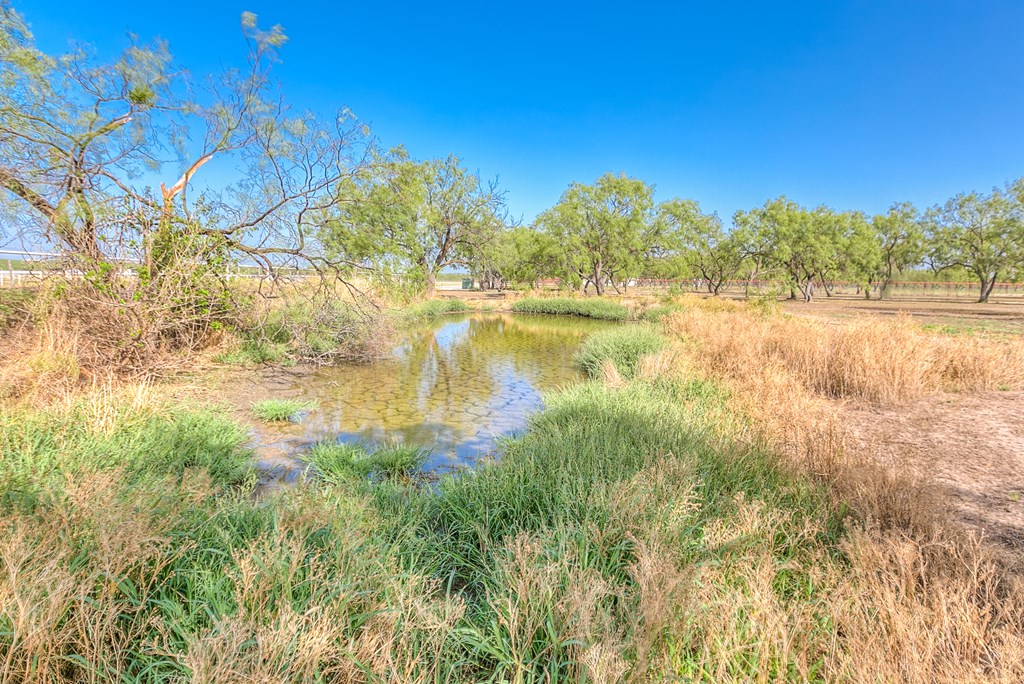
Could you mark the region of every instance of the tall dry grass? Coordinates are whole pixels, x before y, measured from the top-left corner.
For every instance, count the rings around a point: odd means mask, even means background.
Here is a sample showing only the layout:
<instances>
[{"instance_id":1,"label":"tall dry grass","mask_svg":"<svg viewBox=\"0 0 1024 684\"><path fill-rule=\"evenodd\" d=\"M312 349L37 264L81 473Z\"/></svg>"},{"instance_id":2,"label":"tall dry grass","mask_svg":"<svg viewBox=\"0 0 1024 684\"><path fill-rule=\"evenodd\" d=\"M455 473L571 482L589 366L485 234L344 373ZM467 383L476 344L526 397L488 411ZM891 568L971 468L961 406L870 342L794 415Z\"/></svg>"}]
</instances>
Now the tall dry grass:
<instances>
[{"instance_id":1,"label":"tall dry grass","mask_svg":"<svg viewBox=\"0 0 1024 684\"><path fill-rule=\"evenodd\" d=\"M908 317L886 318L866 317L847 322L829 322L777 315L766 315L750 307L697 305L680 310L664 318L665 329L683 342L697 366L716 376L738 378L778 367L794 375L806 388L829 397L858 399L884 404L895 404L945 389L972 391L1005 388L1024 388L1024 341L951 336L925 331Z\"/></svg>"},{"instance_id":2,"label":"tall dry grass","mask_svg":"<svg viewBox=\"0 0 1024 684\"><path fill-rule=\"evenodd\" d=\"M908 319L865 319L836 324L764 314L745 306L690 307L669 316L663 326L676 338L677 372L696 373L726 384L731 406L749 419L740 437L778 453L797 478L807 476L826 486L837 505L848 507L853 518L842 545L845 573L826 578L833 584L822 609L833 635L824 676L829 681L878 682L1024 682L1024 586L1018 556L1008 554L952 520L940 494L926 480L878 463L870 454L850 447L838 408L829 398L856 399L892 406L940 390L976 391L1024 386L1024 341L950 337L924 331ZM730 636L728 610L766 611L763 620L777 626L771 642L756 648L807 648L799 643L809 616L781 613L767 603L744 605L752 596L747 592L716 610L719 632ZM768 563L762 558L740 572L753 583L770 581L758 574ZM718 581L707 581L704 586L721 601ZM765 673L763 682L787 679Z\"/></svg>"}]
</instances>

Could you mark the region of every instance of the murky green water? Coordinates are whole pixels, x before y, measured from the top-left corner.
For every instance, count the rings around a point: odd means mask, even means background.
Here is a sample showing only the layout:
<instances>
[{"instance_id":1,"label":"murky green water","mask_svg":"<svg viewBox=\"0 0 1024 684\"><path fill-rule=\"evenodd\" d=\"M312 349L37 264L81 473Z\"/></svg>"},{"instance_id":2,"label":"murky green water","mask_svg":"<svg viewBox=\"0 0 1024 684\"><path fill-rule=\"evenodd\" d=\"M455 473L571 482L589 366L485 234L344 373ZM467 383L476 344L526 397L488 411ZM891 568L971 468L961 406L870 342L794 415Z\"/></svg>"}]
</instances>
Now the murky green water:
<instances>
[{"instance_id":1,"label":"murky green water","mask_svg":"<svg viewBox=\"0 0 1024 684\"><path fill-rule=\"evenodd\" d=\"M292 425L260 429L258 436L263 456L261 465L283 479L290 479L301 465L300 453L312 443L325 440L380 442L397 441L433 449L427 469L440 470L472 464L478 457L490 451L497 436L512 434L525 426L528 416L541 406L541 393L582 380L572 362L583 336L614 323L564 317L493 314L475 314L441 319L409 330L389 361L368 365L348 365L324 368L283 381L275 390L276 395L318 400L319 408Z\"/></svg>"}]
</instances>

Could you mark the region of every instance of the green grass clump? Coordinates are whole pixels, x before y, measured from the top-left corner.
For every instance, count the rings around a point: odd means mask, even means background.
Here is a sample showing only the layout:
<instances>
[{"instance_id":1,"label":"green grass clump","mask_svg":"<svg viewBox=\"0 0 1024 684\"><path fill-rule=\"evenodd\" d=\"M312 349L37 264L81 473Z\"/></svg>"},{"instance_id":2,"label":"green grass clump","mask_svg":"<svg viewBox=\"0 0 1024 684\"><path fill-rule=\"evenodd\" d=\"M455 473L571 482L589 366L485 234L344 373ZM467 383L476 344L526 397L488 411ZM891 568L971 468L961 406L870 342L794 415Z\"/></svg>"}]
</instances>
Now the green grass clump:
<instances>
[{"instance_id":1,"label":"green grass clump","mask_svg":"<svg viewBox=\"0 0 1024 684\"><path fill-rule=\"evenodd\" d=\"M373 452L372 457L375 467L386 477L395 479L408 478L416 471L423 467L430 455L430 450L410 445L398 444L391 444L379 448Z\"/></svg>"},{"instance_id":2,"label":"green grass clump","mask_svg":"<svg viewBox=\"0 0 1024 684\"><path fill-rule=\"evenodd\" d=\"M610 360L623 378L632 378L636 373L641 357L654 353L663 348L666 342L665 338L646 325L630 325L593 333L585 339L575 357L575 361L578 367L592 379L601 376L601 367L606 360Z\"/></svg>"},{"instance_id":3,"label":"green grass clump","mask_svg":"<svg viewBox=\"0 0 1024 684\"><path fill-rule=\"evenodd\" d=\"M5 288L0 290L0 332L19 321L28 318L33 302L36 297L36 290L27 288Z\"/></svg>"},{"instance_id":4,"label":"green grass clump","mask_svg":"<svg viewBox=\"0 0 1024 684\"><path fill-rule=\"evenodd\" d=\"M213 359L219 363L242 366L257 365L272 363L282 363L289 360L288 352L284 344L257 338L245 339L240 345L229 351L218 355Z\"/></svg>"},{"instance_id":5,"label":"green grass clump","mask_svg":"<svg viewBox=\"0 0 1024 684\"><path fill-rule=\"evenodd\" d=\"M541 298L524 298L513 303L511 310L516 313L570 315L607 320L626 320L629 316L629 309L622 304L604 299Z\"/></svg>"},{"instance_id":6,"label":"green grass clump","mask_svg":"<svg viewBox=\"0 0 1024 684\"><path fill-rule=\"evenodd\" d=\"M258 419L265 422L282 422L295 420L299 414L316 409L317 403L314 401L302 401L291 399L267 399L254 402L250 409L253 416Z\"/></svg>"},{"instance_id":7,"label":"green grass clump","mask_svg":"<svg viewBox=\"0 0 1024 684\"><path fill-rule=\"evenodd\" d=\"M557 673L567 681L582 681L576 643L597 638L565 616L566 605L576 606L599 624L640 651L629 662L649 662L655 652L674 653L674 664L657 672L702 681L701 653L683 646L696 638L685 598L709 583L744 596L744 586L765 563L779 573L771 600L815 614L828 584L811 580L810 567L839 571L819 550L837 544L841 525L822 490L788 475L771 455L753 448L724 446L717 429L725 423L724 394L712 383L633 382L617 390L592 381L549 396L546 409L533 418L525 435L505 443L500 462L478 468L472 475L440 481L437 494L422 504L422 523L414 539L430 543L412 554L420 566L447 580L469 603L461 637L480 670L494 674L495 680L548 681ZM782 649L754 660L738 653L716 652L711 658L734 679L754 678L765 668L780 672L796 665ZM663 618L656 638L649 642L634 619L656 603ZM756 614L730 614L737 634L759 632ZM830 637L825 617L818 615L806 637L827 645ZM641 569L660 563L663 583L651 594ZM753 509L766 523L755 528L743 522ZM729 543L712 539L728 528ZM820 529L820 536L808 535L806 529ZM709 632L706 644L719 637ZM692 576L687 569L705 568Z\"/></svg>"},{"instance_id":8,"label":"green grass clump","mask_svg":"<svg viewBox=\"0 0 1024 684\"><path fill-rule=\"evenodd\" d=\"M399 311L399 317L406 322L420 322L429 320L443 315L468 312L472 309L460 299L434 299L411 305Z\"/></svg>"},{"instance_id":9,"label":"green grass clump","mask_svg":"<svg viewBox=\"0 0 1024 684\"><path fill-rule=\"evenodd\" d=\"M216 485L240 485L251 473L251 453L245 445L249 435L240 425L210 410L192 410L162 405L142 407L116 403L107 409L111 423L97 424L95 409L82 401L62 410L34 411L22 408L0 409L0 492L9 499L33 500L40 492L62 488L69 477L123 470L126 482L168 477L181 478L189 470L203 470Z\"/></svg>"},{"instance_id":10,"label":"green grass clump","mask_svg":"<svg viewBox=\"0 0 1024 684\"><path fill-rule=\"evenodd\" d=\"M306 459L325 481L336 484L373 475L395 480L407 479L424 465L430 453L428 450L410 445L396 444L385 445L371 451L361 444L325 442L314 445Z\"/></svg>"}]
</instances>

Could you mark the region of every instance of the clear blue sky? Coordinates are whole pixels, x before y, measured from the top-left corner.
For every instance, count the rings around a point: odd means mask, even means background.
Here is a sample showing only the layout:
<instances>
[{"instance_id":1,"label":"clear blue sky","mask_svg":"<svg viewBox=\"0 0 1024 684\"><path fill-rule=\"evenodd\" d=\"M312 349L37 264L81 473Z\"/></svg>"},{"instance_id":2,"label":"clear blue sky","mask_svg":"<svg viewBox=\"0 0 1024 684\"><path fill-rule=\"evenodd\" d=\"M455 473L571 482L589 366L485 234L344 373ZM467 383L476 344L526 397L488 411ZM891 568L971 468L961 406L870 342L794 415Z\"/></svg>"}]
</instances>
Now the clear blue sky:
<instances>
[{"instance_id":1,"label":"clear blue sky","mask_svg":"<svg viewBox=\"0 0 1024 684\"><path fill-rule=\"evenodd\" d=\"M1024 174L1024 1L711 2L537 3L239 2L175 0L159 3L14 0L45 49L62 49L72 37L90 42L106 53L124 45L126 32L166 38L178 61L198 73L241 61L245 49L238 26L243 9L259 13L261 24L282 23L290 38L277 73L291 102L325 112L347 104L386 146L404 144L416 158L456 153L485 176L499 176L514 214L527 220L556 201L570 181L590 182L605 171L625 172L656 184L658 198L691 197L725 217L783 193L800 202L876 212L901 199L927 207L961 190L986 189Z\"/></svg>"}]
</instances>

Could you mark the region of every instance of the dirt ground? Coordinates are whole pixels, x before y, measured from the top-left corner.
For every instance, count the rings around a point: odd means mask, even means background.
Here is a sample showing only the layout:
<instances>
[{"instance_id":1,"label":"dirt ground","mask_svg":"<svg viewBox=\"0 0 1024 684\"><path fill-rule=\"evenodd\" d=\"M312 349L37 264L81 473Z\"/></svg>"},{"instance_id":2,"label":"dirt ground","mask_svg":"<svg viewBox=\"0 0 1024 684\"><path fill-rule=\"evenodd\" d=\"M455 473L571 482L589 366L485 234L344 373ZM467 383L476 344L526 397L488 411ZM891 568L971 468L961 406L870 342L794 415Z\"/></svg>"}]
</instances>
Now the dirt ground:
<instances>
[{"instance_id":1,"label":"dirt ground","mask_svg":"<svg viewBox=\"0 0 1024 684\"><path fill-rule=\"evenodd\" d=\"M947 495L957 518L999 543L1024 554L1024 392L991 392L979 394L951 393L936 394L903 406L888 408L847 404L841 410L856 446L895 468L907 469L935 485ZM785 301L784 310L793 315L845 320L867 315L887 316L908 315L928 327L947 334L973 334L1002 337L1024 335L1024 298L1007 298L984 304L965 301L946 301L926 298L873 301L850 297L820 298L811 303Z\"/></svg>"},{"instance_id":2,"label":"dirt ground","mask_svg":"<svg viewBox=\"0 0 1024 684\"><path fill-rule=\"evenodd\" d=\"M947 495L957 517L992 540L1024 553L1024 392L991 392L979 394L937 394L895 409L847 405L841 411L855 444L894 468L905 469L935 484Z\"/></svg>"},{"instance_id":3,"label":"dirt ground","mask_svg":"<svg viewBox=\"0 0 1024 684\"><path fill-rule=\"evenodd\" d=\"M982 304L972 302L929 299L872 300L844 297L822 298L810 303L799 301L786 301L783 305L786 312L794 315L811 316L840 320L845 320L864 315L893 316L898 315L908 315L924 324L950 333L973 332L987 332L1001 334L1024 334L1024 298L1004 299Z\"/></svg>"}]
</instances>

